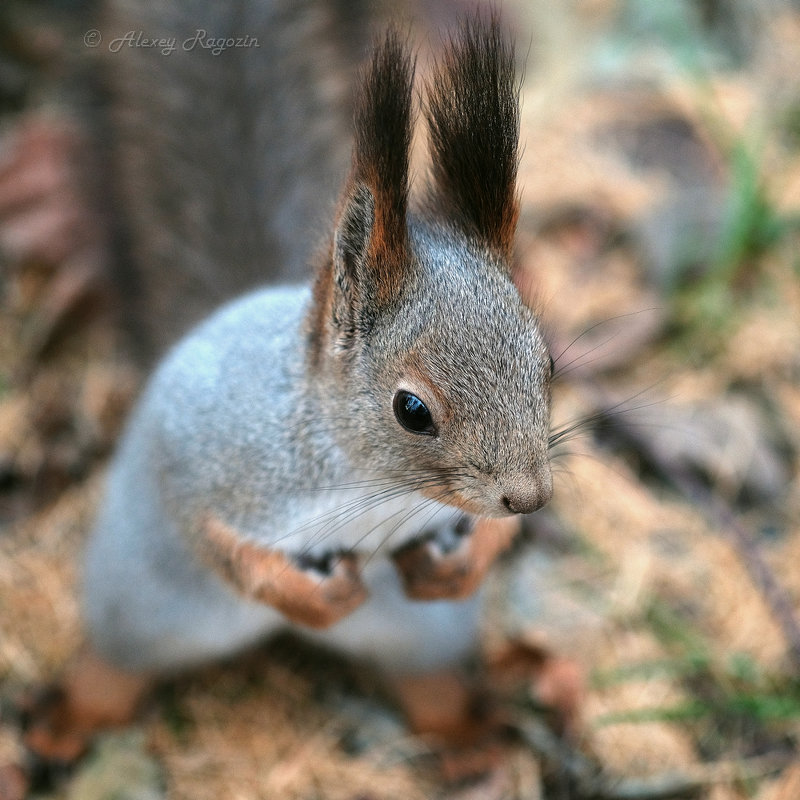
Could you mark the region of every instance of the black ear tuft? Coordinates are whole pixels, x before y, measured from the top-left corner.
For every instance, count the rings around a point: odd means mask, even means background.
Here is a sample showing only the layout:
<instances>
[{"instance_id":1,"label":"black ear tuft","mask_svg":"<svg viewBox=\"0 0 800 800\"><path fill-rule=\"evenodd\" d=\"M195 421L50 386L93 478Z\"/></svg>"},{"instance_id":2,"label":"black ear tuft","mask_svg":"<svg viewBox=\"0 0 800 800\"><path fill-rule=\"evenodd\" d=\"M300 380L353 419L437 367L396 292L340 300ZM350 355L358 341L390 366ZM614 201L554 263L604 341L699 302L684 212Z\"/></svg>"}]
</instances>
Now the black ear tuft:
<instances>
[{"instance_id":1,"label":"black ear tuft","mask_svg":"<svg viewBox=\"0 0 800 800\"><path fill-rule=\"evenodd\" d=\"M513 47L503 38L496 15L486 21L479 15L464 24L459 34L451 40L428 85L427 119L430 132L434 203L441 204L469 232L506 257L510 256L518 215L516 181L520 117L519 112L519 83L515 76Z\"/></svg>"},{"instance_id":2,"label":"black ear tuft","mask_svg":"<svg viewBox=\"0 0 800 800\"><path fill-rule=\"evenodd\" d=\"M330 253L321 266L314 285L314 310L309 319L308 335L314 359L319 357L331 324L338 346L347 347L361 331L369 329L378 313L393 303L407 284L410 271L407 222L409 155L412 127L412 101L413 61L395 29L390 28L381 42L375 47L370 61L361 74L355 105L355 136L351 174L342 195Z\"/></svg>"},{"instance_id":3,"label":"black ear tuft","mask_svg":"<svg viewBox=\"0 0 800 800\"><path fill-rule=\"evenodd\" d=\"M366 265L375 281L373 288L380 302L386 302L395 295L403 284L407 265L408 230L407 223L409 156L412 132L412 99L413 65L411 57L395 29L390 28L381 44L375 48L371 61L362 75L355 111L355 138L352 179L345 196L345 204L355 200L366 186L373 199L372 228L367 239ZM341 219L349 217L346 208Z\"/></svg>"}]
</instances>

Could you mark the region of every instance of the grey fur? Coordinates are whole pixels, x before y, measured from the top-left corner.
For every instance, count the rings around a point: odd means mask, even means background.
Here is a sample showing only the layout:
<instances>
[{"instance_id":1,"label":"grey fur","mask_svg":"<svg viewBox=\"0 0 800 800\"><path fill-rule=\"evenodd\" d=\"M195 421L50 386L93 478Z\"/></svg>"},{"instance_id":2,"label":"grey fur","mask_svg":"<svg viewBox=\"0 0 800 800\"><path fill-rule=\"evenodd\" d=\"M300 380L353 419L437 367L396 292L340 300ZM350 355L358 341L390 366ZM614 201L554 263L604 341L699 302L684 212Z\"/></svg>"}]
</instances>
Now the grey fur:
<instances>
[{"instance_id":1,"label":"grey fur","mask_svg":"<svg viewBox=\"0 0 800 800\"><path fill-rule=\"evenodd\" d=\"M346 510L373 490L335 488L377 481L376 491L398 487L398 472L457 465L467 473L460 482L491 516L504 514L498 498L508 485L523 481L549 493L545 446L548 425L547 352L531 312L523 305L506 274L449 232L420 226L412 236L420 269L415 290L379 327L350 370L313 374L306 369L302 333L311 298L306 288L271 288L235 301L198 328L171 353L152 378L117 455L87 558L85 607L95 645L111 660L128 668L166 671L234 652L286 624L274 610L244 600L195 559L189 544L197 534L196 521L208 509L254 540L295 553L336 551L353 547L375 554L364 576L373 598L346 620L314 638L378 660L389 668L423 668L463 656L473 639L479 601L422 603L405 599L386 556L425 530L454 524L454 509L409 493L361 513ZM440 385L461 411L436 441L407 434L391 416L399 355L413 351L425 354Z\"/></svg>"}]
</instances>

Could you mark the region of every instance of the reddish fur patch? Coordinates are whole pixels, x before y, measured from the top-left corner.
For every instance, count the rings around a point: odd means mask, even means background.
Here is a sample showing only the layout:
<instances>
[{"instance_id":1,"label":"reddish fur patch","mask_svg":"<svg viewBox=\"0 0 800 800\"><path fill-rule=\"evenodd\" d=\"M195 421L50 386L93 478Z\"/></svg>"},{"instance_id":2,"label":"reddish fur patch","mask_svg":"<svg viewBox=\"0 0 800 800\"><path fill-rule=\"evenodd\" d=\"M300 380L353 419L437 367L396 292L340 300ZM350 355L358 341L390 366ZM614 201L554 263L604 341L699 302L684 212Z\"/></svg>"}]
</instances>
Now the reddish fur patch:
<instances>
[{"instance_id":1,"label":"reddish fur patch","mask_svg":"<svg viewBox=\"0 0 800 800\"><path fill-rule=\"evenodd\" d=\"M435 409L437 421L445 423L453 417L453 408L449 399L441 390L426 368L423 359L415 352L411 352L403 362L402 369L412 383L424 387L428 402L432 398L436 405Z\"/></svg>"},{"instance_id":2,"label":"reddish fur patch","mask_svg":"<svg viewBox=\"0 0 800 800\"><path fill-rule=\"evenodd\" d=\"M452 486L443 481L442 484L424 487L418 491L427 498L440 502L474 515L478 516L484 511L483 507L459 496Z\"/></svg>"},{"instance_id":3,"label":"reddish fur patch","mask_svg":"<svg viewBox=\"0 0 800 800\"><path fill-rule=\"evenodd\" d=\"M476 700L476 690L454 669L396 678L392 685L405 715L409 728L418 734L431 734L452 744L470 744L485 728L484 721L476 711L480 705Z\"/></svg>"},{"instance_id":4,"label":"reddish fur patch","mask_svg":"<svg viewBox=\"0 0 800 800\"><path fill-rule=\"evenodd\" d=\"M498 232L498 239L497 243L501 255L508 265L512 265L514 254L514 245L519 215L519 202L516 196L514 200L510 205L504 216ZM508 266L510 273L512 267Z\"/></svg>"},{"instance_id":5,"label":"reddish fur patch","mask_svg":"<svg viewBox=\"0 0 800 800\"><path fill-rule=\"evenodd\" d=\"M327 628L353 611L367 599L367 591L361 580L357 556L347 554L340 556L331 575L321 578L294 565L284 553L249 542L229 526L212 517L205 524L206 535L204 552L205 560L244 596L273 607L293 622L317 629Z\"/></svg>"},{"instance_id":6,"label":"reddish fur patch","mask_svg":"<svg viewBox=\"0 0 800 800\"><path fill-rule=\"evenodd\" d=\"M361 178L373 194L374 202L374 220L367 255L367 263L371 266L375 279L376 298L379 307L387 307L397 298L407 278L408 268L408 238L404 203L398 203L398 187L385 187L376 166L369 165Z\"/></svg>"},{"instance_id":7,"label":"reddish fur patch","mask_svg":"<svg viewBox=\"0 0 800 800\"><path fill-rule=\"evenodd\" d=\"M87 649L81 653L69 669L61 685L44 693L31 704L24 739L25 745L40 757L50 761L71 763L84 753L93 734L103 729L122 725L132 721L143 697L152 685L151 675L131 673L121 670Z\"/></svg>"},{"instance_id":8,"label":"reddish fur patch","mask_svg":"<svg viewBox=\"0 0 800 800\"><path fill-rule=\"evenodd\" d=\"M487 655L487 664L492 684L496 689L511 693L522 684L527 684L538 701L552 712L554 728L576 740L581 733L581 720L585 695L585 678L583 668L576 662L553 654L541 647L517 639L505 643L494 652Z\"/></svg>"},{"instance_id":9,"label":"reddish fur patch","mask_svg":"<svg viewBox=\"0 0 800 800\"><path fill-rule=\"evenodd\" d=\"M21 767L13 764L0 765L0 797L3 800L24 800L28 795L28 779Z\"/></svg>"},{"instance_id":10,"label":"reddish fur patch","mask_svg":"<svg viewBox=\"0 0 800 800\"><path fill-rule=\"evenodd\" d=\"M309 361L312 366L319 368L328 338L328 328L333 315L333 266L329 256L321 256L313 285L311 310L305 320L305 332L309 345Z\"/></svg>"},{"instance_id":11,"label":"reddish fur patch","mask_svg":"<svg viewBox=\"0 0 800 800\"><path fill-rule=\"evenodd\" d=\"M439 553L432 542L427 541L410 548L404 548L394 555L395 564L401 576L406 594L411 598L420 600L461 599L470 596L478 587L498 555L508 547L519 529L519 520L513 517L498 519L479 519L471 533L465 536L457 549L444 555Z\"/></svg>"}]
</instances>

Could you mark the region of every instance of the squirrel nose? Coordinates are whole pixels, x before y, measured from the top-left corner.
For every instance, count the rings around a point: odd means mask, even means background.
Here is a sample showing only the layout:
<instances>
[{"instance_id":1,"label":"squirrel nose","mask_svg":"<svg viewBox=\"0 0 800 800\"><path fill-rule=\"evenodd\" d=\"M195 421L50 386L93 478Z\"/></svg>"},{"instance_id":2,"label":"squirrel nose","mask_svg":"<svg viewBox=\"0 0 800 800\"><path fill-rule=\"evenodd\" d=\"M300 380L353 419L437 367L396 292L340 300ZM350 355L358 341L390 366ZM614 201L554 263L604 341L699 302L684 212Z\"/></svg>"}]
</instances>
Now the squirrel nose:
<instances>
[{"instance_id":1,"label":"squirrel nose","mask_svg":"<svg viewBox=\"0 0 800 800\"><path fill-rule=\"evenodd\" d=\"M533 512L544 505L546 501L539 498L538 494L535 496L520 496L516 494L511 496L507 495L503 495L502 502L506 509L515 514L528 514Z\"/></svg>"},{"instance_id":2,"label":"squirrel nose","mask_svg":"<svg viewBox=\"0 0 800 800\"><path fill-rule=\"evenodd\" d=\"M517 487L504 493L501 499L503 506L513 514L529 514L544 506L552 497L552 482L548 473L547 478L521 489Z\"/></svg>"}]
</instances>

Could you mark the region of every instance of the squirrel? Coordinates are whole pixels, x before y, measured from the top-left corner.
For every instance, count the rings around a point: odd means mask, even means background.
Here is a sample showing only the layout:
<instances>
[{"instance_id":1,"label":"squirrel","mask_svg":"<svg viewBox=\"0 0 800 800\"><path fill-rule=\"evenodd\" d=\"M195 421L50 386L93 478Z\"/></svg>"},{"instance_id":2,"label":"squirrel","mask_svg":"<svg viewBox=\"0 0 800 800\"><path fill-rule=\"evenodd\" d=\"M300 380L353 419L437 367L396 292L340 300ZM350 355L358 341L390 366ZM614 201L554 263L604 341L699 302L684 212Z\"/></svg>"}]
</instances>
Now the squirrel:
<instances>
[{"instance_id":1,"label":"squirrel","mask_svg":"<svg viewBox=\"0 0 800 800\"><path fill-rule=\"evenodd\" d=\"M414 122L414 60L397 28L389 27L357 81L351 167L310 284L271 286L232 300L171 348L145 386L114 459L86 556L83 599L93 667L84 664L72 704L94 704L86 729L128 714L149 680L235 653L288 626L310 639L377 663L388 673L417 673L455 663L475 649L483 576L516 533L521 515L538 510L553 494L548 449L552 361L537 317L512 282L511 262L518 207L519 91L512 48L495 16L475 15L449 40L427 83L423 110L430 138L431 174L422 191L411 196L409 158ZM110 675L128 700L86 699Z\"/></svg>"}]
</instances>

